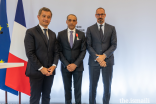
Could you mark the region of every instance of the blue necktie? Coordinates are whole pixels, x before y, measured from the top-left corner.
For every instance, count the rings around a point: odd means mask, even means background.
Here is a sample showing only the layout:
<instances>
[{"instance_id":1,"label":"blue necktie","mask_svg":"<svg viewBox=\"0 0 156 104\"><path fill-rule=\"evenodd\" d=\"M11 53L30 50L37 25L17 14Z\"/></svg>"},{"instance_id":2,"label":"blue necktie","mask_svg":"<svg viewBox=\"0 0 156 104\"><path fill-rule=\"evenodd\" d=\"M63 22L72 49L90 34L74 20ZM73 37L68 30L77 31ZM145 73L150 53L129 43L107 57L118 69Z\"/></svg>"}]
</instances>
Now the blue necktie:
<instances>
[{"instance_id":1,"label":"blue necktie","mask_svg":"<svg viewBox=\"0 0 156 104\"><path fill-rule=\"evenodd\" d=\"M47 42L48 44L48 39L47 32L46 34L47 29L42 29L44 30L44 34Z\"/></svg>"},{"instance_id":2,"label":"blue necktie","mask_svg":"<svg viewBox=\"0 0 156 104\"><path fill-rule=\"evenodd\" d=\"M70 31L70 45L72 49L73 43L73 31Z\"/></svg>"}]
</instances>

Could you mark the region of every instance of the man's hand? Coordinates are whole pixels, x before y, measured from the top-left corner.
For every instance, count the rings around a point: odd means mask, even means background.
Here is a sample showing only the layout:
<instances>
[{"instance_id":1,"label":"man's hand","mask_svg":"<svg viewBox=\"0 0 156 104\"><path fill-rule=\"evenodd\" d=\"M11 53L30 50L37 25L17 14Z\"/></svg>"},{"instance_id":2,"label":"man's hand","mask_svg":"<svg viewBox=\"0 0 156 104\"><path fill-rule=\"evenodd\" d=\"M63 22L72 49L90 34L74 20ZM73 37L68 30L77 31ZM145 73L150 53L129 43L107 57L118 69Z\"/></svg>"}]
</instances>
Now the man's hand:
<instances>
[{"instance_id":1,"label":"man's hand","mask_svg":"<svg viewBox=\"0 0 156 104\"><path fill-rule=\"evenodd\" d=\"M103 53L103 55L100 55L96 54L96 56L98 56L96 60L99 64L103 61L104 61L106 57Z\"/></svg>"},{"instance_id":2,"label":"man's hand","mask_svg":"<svg viewBox=\"0 0 156 104\"><path fill-rule=\"evenodd\" d=\"M52 75L54 70L55 70L56 66L51 66L51 67L47 69L50 75Z\"/></svg>"},{"instance_id":3,"label":"man's hand","mask_svg":"<svg viewBox=\"0 0 156 104\"><path fill-rule=\"evenodd\" d=\"M70 63L70 67L72 70L73 71L76 69L77 65L76 66L73 62L71 65Z\"/></svg>"},{"instance_id":4,"label":"man's hand","mask_svg":"<svg viewBox=\"0 0 156 104\"><path fill-rule=\"evenodd\" d=\"M102 61L100 64L101 67L106 67L107 66L105 61Z\"/></svg>"},{"instance_id":5,"label":"man's hand","mask_svg":"<svg viewBox=\"0 0 156 104\"><path fill-rule=\"evenodd\" d=\"M40 70L43 75L50 76L50 73L49 73L47 68L44 67Z\"/></svg>"},{"instance_id":6,"label":"man's hand","mask_svg":"<svg viewBox=\"0 0 156 104\"><path fill-rule=\"evenodd\" d=\"M67 67L67 69L69 72L73 72L75 70L77 66L73 63L71 65L70 63Z\"/></svg>"},{"instance_id":7,"label":"man's hand","mask_svg":"<svg viewBox=\"0 0 156 104\"><path fill-rule=\"evenodd\" d=\"M67 69L69 72L73 72L72 71L70 67L70 63L67 67Z\"/></svg>"}]
</instances>

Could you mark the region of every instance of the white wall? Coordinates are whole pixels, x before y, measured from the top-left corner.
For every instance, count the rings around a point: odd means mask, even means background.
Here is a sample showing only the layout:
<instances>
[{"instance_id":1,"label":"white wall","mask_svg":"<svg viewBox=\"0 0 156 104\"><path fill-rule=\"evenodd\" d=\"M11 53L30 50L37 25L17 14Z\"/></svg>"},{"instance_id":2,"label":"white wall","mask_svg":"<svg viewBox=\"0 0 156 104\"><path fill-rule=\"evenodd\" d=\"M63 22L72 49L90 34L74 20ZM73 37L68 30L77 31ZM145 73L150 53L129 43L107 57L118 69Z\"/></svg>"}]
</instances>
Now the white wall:
<instances>
[{"instance_id":1,"label":"white wall","mask_svg":"<svg viewBox=\"0 0 156 104\"><path fill-rule=\"evenodd\" d=\"M117 49L114 54L115 54L115 62L113 76L112 86L111 103L120 103L121 98L130 100L131 99L141 99L148 98L150 101L150 103L156 103L154 99L156 95L156 75L155 77L156 72L155 68L156 50L155 46L156 42L156 11L155 0L93 0L32 0L23 0L26 23L27 28L30 28L38 24L37 14L39 9L44 6L49 8L52 10L53 14L52 20L49 28L53 30L56 34L63 29L67 28L66 21L66 16L71 13L75 14L78 18L78 26L82 26L82 27L86 32L87 27L95 23L96 21L95 14L95 10L99 7L105 8L106 12L106 22L116 27L118 42ZM64 102L64 92L62 78L60 70L60 63L59 63L54 81L52 89L51 98L51 102ZM89 95L89 84L88 61L88 51L84 60L85 70L83 74L82 93L82 103L88 103ZM7 11L10 33L12 33L14 19L16 10L17 0L7 0ZM103 86L101 76L100 77L97 92L97 102L102 104ZM18 102L18 97L14 95L9 94L8 100L12 102ZM22 102L28 102L30 98L26 95L22 94ZM4 102L4 91L0 90L0 102Z\"/></svg>"}]
</instances>

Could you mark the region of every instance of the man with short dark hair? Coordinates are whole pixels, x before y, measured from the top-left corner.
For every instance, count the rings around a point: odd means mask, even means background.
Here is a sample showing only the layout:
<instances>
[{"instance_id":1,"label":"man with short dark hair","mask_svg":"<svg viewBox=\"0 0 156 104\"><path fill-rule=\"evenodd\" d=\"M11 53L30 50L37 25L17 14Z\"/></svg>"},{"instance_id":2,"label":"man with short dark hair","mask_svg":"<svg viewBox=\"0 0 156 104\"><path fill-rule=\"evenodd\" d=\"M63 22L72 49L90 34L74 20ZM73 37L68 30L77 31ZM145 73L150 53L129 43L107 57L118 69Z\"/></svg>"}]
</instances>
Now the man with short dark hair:
<instances>
[{"instance_id":1,"label":"man with short dark hair","mask_svg":"<svg viewBox=\"0 0 156 104\"><path fill-rule=\"evenodd\" d=\"M50 102L50 96L51 88L52 86L55 73L55 69L57 65L59 56L57 42L55 33L48 28L48 26L50 22L52 17L52 13L50 10L50 9L44 7L40 9L38 15L39 25L36 26L27 30L26 32L25 41L24 39L26 54L28 58L28 62L26 71L26 75L28 76L30 80L31 92L30 100L30 104L39 104L39 102L41 94L42 92L42 104L49 104Z\"/></svg>"},{"instance_id":2,"label":"man with short dark hair","mask_svg":"<svg viewBox=\"0 0 156 104\"><path fill-rule=\"evenodd\" d=\"M73 76L75 99L75 103L77 104L81 104L81 91L82 77L82 73L84 69L83 64L83 60L85 56L86 52L86 44L85 37L84 33L76 29L75 28L75 27L77 23L77 18L75 15L71 14L67 16L67 18L66 22L68 26L68 28L58 33L58 38L59 48L59 52L61 64L61 69L64 86L65 94L65 104L73 104L71 103L72 99L72 88L71 90L72 84L72 76Z\"/></svg>"},{"instance_id":3,"label":"man with short dark hair","mask_svg":"<svg viewBox=\"0 0 156 104\"><path fill-rule=\"evenodd\" d=\"M104 88L103 99L103 104L109 104L110 97L111 93L111 86L113 69L114 61L114 56L113 54L116 49L117 45L117 39L115 27L105 23L105 16L106 18L105 10L101 7L97 9L96 12L95 16L98 22L88 28L86 33L87 41L87 49L90 55L89 58L89 76L90 80L89 95L89 104L96 104L96 91L99 78L100 74L100 70L101 68Z\"/></svg>"}]
</instances>

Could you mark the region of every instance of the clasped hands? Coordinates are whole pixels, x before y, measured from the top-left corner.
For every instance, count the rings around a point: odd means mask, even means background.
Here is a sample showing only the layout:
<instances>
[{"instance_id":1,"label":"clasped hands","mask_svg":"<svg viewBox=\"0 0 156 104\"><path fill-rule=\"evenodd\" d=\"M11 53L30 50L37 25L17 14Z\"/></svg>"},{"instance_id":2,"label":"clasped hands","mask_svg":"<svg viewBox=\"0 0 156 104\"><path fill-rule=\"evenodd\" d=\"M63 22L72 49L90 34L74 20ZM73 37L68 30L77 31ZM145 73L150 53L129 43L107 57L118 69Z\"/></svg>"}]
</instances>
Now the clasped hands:
<instances>
[{"instance_id":1,"label":"clasped hands","mask_svg":"<svg viewBox=\"0 0 156 104\"><path fill-rule=\"evenodd\" d=\"M76 69L77 65L76 66L73 62L71 65L70 63L67 67L67 70L70 72L72 72Z\"/></svg>"},{"instance_id":2,"label":"clasped hands","mask_svg":"<svg viewBox=\"0 0 156 104\"><path fill-rule=\"evenodd\" d=\"M54 70L55 70L56 66L52 66L48 68L46 68L44 67L40 70L42 74L48 76L52 75Z\"/></svg>"},{"instance_id":3,"label":"clasped hands","mask_svg":"<svg viewBox=\"0 0 156 104\"><path fill-rule=\"evenodd\" d=\"M105 61L104 61L106 57L103 53L103 55L99 55L97 54L95 55L99 57L96 58L96 60L100 65L102 67L106 67L107 66Z\"/></svg>"}]
</instances>

